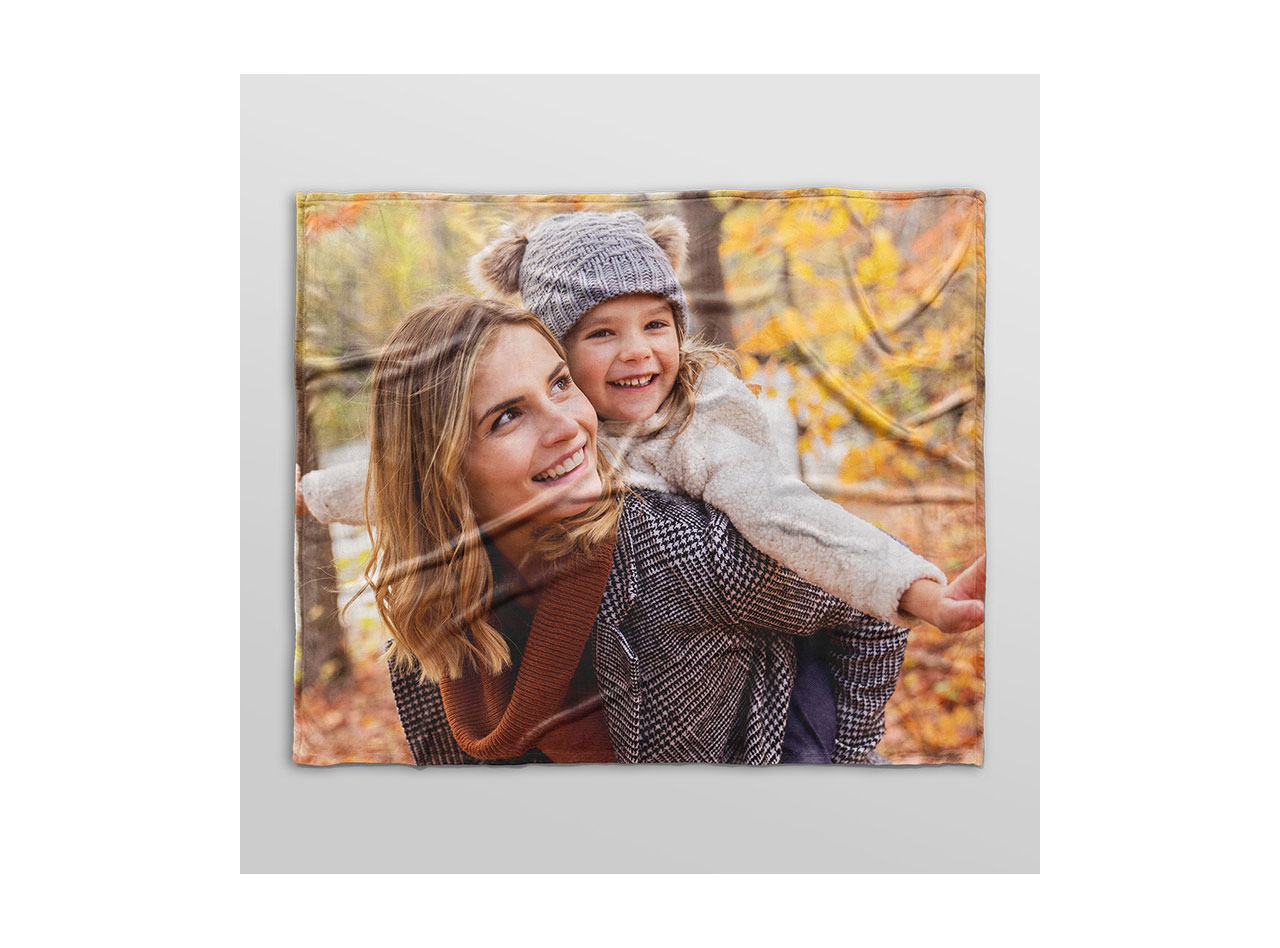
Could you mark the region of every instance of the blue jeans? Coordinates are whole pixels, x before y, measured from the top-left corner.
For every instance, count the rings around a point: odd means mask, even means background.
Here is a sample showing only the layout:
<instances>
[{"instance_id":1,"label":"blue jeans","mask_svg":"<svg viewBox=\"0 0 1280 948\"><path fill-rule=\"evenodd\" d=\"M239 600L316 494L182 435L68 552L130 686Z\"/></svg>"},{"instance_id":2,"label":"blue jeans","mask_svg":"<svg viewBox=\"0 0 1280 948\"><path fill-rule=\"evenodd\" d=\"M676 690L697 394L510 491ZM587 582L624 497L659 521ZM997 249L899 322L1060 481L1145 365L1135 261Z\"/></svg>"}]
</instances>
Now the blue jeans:
<instances>
[{"instance_id":1,"label":"blue jeans","mask_svg":"<svg viewBox=\"0 0 1280 948\"><path fill-rule=\"evenodd\" d=\"M780 763L830 763L835 744L836 724L835 697L824 657L826 636L818 635L799 637L797 641L797 672L788 713Z\"/></svg>"}]
</instances>

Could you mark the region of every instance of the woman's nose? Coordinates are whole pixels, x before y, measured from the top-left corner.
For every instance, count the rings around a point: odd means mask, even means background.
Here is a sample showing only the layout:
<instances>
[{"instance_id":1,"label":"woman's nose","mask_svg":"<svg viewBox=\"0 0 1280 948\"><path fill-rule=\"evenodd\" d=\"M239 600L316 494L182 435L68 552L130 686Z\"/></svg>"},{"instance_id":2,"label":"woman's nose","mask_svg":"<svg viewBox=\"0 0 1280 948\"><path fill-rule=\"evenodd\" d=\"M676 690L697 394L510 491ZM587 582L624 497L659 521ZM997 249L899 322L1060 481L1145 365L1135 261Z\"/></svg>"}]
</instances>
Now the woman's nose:
<instances>
[{"instance_id":1,"label":"woman's nose","mask_svg":"<svg viewBox=\"0 0 1280 948\"><path fill-rule=\"evenodd\" d=\"M577 421L560 405L552 405L548 407L547 418L543 433L543 445L553 445L573 438L577 435L579 426Z\"/></svg>"}]
</instances>

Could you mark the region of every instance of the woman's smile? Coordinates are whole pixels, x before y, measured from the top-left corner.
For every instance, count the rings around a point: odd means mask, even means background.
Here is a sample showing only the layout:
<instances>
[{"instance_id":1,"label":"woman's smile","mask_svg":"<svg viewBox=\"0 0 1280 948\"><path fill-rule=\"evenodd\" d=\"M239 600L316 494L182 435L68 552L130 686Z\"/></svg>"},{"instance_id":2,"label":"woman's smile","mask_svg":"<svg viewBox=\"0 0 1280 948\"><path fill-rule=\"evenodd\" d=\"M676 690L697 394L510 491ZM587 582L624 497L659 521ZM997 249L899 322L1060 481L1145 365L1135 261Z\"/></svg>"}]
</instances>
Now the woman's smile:
<instances>
[{"instance_id":1,"label":"woman's smile","mask_svg":"<svg viewBox=\"0 0 1280 948\"><path fill-rule=\"evenodd\" d=\"M586 454L586 442L580 447L544 471L534 476L533 480L543 482L561 482L569 473L580 469Z\"/></svg>"}]
</instances>

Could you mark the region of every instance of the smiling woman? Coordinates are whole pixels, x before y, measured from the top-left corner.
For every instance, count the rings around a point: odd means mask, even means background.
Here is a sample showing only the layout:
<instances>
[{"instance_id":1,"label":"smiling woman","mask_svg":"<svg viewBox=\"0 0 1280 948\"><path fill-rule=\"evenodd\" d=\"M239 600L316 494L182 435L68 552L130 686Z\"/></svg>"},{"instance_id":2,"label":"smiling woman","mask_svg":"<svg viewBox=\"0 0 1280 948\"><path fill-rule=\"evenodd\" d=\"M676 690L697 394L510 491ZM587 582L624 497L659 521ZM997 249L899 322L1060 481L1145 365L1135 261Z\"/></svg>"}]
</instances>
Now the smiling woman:
<instances>
[{"instance_id":1,"label":"smiling woman","mask_svg":"<svg viewBox=\"0 0 1280 948\"><path fill-rule=\"evenodd\" d=\"M392 334L374 369L367 509L377 511L367 575L379 609L392 632L391 661L402 669L416 667L427 679L457 678L474 665L497 673L512 662L508 643L488 619L493 579L485 538L510 562L535 574L534 540L549 559L596 544L616 522L612 472L597 462L595 412L573 384L558 346L536 318L518 308L464 296L445 297L408 315Z\"/></svg>"},{"instance_id":2,"label":"smiling woman","mask_svg":"<svg viewBox=\"0 0 1280 948\"><path fill-rule=\"evenodd\" d=\"M502 303L454 296L416 310L397 327L374 370L368 510L376 512L368 577L392 636L392 680L401 721L416 763L642 761L777 762L781 756L797 665L794 637L822 632L840 643L836 685L859 699L841 722L841 738L865 757L883 732L883 708L897 682L907 631L862 614L806 582L748 544L721 512L689 498L647 491L622 492L616 471L598 451L595 411L569 376L562 347L534 316Z\"/></svg>"}]
</instances>

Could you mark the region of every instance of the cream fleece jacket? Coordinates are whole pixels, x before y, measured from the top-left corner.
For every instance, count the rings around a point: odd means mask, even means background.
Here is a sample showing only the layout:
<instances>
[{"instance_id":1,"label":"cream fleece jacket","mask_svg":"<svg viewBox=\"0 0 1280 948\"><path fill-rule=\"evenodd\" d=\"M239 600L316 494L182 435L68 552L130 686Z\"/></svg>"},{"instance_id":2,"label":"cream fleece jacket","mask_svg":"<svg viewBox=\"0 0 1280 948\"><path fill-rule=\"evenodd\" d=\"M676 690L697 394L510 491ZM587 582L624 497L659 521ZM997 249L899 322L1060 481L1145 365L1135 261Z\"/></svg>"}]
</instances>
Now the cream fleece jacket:
<instances>
[{"instance_id":1,"label":"cream fleece jacket","mask_svg":"<svg viewBox=\"0 0 1280 948\"><path fill-rule=\"evenodd\" d=\"M362 460L315 470L303 475L301 482L301 490L308 509L322 523L341 523L354 526L365 526L364 495L368 464L367 456Z\"/></svg>"},{"instance_id":2,"label":"cream fleece jacket","mask_svg":"<svg viewBox=\"0 0 1280 948\"><path fill-rule=\"evenodd\" d=\"M899 541L818 495L783 467L771 440L767 421L753 393L726 368L715 366L703 375L688 426L676 436L685 416L664 417L665 412L639 423L601 422L599 437L622 463L626 479L632 486L691 496L721 510L752 545L807 580L863 612L900 625L913 625L918 621L897 611L902 594L918 578L947 583L945 574ZM302 480L303 495L311 512L321 521L363 525L363 495L367 461L307 473Z\"/></svg>"}]
</instances>

